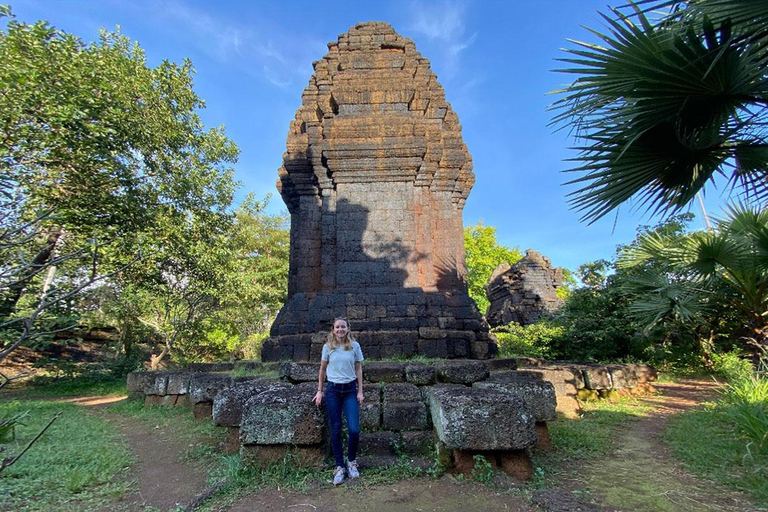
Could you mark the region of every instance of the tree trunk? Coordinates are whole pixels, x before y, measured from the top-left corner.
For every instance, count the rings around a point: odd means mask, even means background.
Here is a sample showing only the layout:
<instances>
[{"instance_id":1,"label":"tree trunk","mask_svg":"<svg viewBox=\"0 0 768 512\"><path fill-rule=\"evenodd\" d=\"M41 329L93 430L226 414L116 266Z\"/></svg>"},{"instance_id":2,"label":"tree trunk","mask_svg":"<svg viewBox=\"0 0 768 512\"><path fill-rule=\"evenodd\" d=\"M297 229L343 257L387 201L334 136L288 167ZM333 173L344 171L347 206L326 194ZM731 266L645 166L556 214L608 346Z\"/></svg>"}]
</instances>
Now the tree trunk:
<instances>
[{"instance_id":1,"label":"tree trunk","mask_svg":"<svg viewBox=\"0 0 768 512\"><path fill-rule=\"evenodd\" d=\"M16 305L33 277L46 266L53 256L59 240L63 232L62 228L58 228L49 233L45 244L29 264L27 270L20 279L8 287L8 291L4 298L0 303L0 318L7 318L15 311Z\"/></svg>"},{"instance_id":2,"label":"tree trunk","mask_svg":"<svg viewBox=\"0 0 768 512\"><path fill-rule=\"evenodd\" d=\"M150 355L150 370L157 370L160 364L170 351L170 342L166 342L160 354L156 355Z\"/></svg>"}]
</instances>

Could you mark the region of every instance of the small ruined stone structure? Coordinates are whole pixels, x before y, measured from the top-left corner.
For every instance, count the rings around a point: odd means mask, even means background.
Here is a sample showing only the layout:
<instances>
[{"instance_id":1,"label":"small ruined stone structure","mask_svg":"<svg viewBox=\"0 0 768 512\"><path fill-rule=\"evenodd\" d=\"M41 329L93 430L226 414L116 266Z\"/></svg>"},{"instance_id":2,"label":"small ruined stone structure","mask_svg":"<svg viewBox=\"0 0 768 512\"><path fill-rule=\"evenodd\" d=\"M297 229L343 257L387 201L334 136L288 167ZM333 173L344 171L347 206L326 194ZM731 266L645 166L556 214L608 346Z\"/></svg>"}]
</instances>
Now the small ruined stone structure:
<instances>
[{"instance_id":1,"label":"small ruined stone structure","mask_svg":"<svg viewBox=\"0 0 768 512\"><path fill-rule=\"evenodd\" d=\"M291 245L288 299L271 328L271 336L264 344L262 360L318 361L324 338L318 332L327 331L336 316L347 316L368 358L420 355L431 357L484 359L494 355L497 347L488 334L488 327L466 290L465 254L461 211L474 181L471 158L463 141L458 120L428 62L416 50L412 41L397 34L388 23L372 22L357 25L328 45L330 51L314 65L315 72L302 96L302 103L290 128L283 165L279 170L278 188L291 214Z\"/></svg>"},{"instance_id":2,"label":"small ruined stone structure","mask_svg":"<svg viewBox=\"0 0 768 512\"><path fill-rule=\"evenodd\" d=\"M544 315L554 313L564 302L557 296L556 289L563 284L563 273L561 267L553 268L548 258L533 250L529 249L523 259L513 265L503 262L494 271L485 287L490 304L486 316L489 324L495 327L514 322L524 325L535 323Z\"/></svg>"},{"instance_id":3,"label":"small ruined stone structure","mask_svg":"<svg viewBox=\"0 0 768 512\"><path fill-rule=\"evenodd\" d=\"M575 417L580 409L578 399L612 398L618 395L641 395L653 392L656 373L652 367L640 364L607 365L566 363L521 358L484 361L441 360L432 362L373 362L364 364L364 401L360 411L362 468L392 464L405 454L412 465L428 469L436 458L454 472L472 474L476 455L483 455L490 464L520 479L528 479L534 474L529 452L550 448L547 422L554 420L557 412ZM144 400L146 405L190 407L196 419L213 419L215 424L228 430L227 452L240 452L246 463L267 464L284 460L288 452L298 465L319 467L332 460L324 411L313 404L319 363L262 363L241 361L234 363L191 363L185 371L133 372L127 376L127 389L132 398ZM242 376L249 371L258 375Z\"/></svg>"}]
</instances>

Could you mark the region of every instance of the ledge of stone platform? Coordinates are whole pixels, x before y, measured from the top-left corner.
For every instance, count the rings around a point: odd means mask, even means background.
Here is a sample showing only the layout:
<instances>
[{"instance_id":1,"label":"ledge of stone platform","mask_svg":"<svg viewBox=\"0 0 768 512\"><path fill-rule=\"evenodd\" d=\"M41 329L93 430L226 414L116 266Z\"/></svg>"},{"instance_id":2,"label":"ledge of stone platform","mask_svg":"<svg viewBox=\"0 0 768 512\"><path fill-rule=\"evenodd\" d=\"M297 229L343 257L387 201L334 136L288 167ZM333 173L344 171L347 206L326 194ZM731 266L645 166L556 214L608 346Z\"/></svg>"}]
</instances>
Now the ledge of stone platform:
<instances>
[{"instance_id":1,"label":"ledge of stone platform","mask_svg":"<svg viewBox=\"0 0 768 512\"><path fill-rule=\"evenodd\" d=\"M434 428L440 441L450 450L517 450L533 447L536 443L535 419L528 406L521 397L499 389L470 387L449 384L433 386L427 393Z\"/></svg>"}]
</instances>

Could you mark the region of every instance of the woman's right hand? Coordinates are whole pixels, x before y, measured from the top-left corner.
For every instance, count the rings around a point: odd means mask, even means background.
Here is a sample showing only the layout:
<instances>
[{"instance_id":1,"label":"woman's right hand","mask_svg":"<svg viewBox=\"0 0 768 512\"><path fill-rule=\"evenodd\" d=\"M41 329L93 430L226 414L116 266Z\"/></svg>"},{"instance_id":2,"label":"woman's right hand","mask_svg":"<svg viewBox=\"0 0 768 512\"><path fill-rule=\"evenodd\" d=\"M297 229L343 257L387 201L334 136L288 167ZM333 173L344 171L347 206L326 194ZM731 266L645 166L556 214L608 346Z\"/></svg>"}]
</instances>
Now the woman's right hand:
<instances>
[{"instance_id":1,"label":"woman's right hand","mask_svg":"<svg viewBox=\"0 0 768 512\"><path fill-rule=\"evenodd\" d=\"M321 391L317 391L315 395L313 400L315 404L315 405L319 407L321 405L323 397L323 392Z\"/></svg>"}]
</instances>

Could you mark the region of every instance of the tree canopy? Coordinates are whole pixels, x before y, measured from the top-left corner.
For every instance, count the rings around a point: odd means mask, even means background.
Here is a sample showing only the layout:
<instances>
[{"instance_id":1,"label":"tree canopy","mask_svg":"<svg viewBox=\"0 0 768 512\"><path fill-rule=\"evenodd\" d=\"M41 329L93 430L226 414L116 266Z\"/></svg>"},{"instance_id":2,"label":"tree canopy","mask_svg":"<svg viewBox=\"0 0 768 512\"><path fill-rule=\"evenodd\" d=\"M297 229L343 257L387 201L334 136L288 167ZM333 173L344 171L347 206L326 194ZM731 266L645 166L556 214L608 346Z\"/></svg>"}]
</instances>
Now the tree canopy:
<instances>
[{"instance_id":1,"label":"tree canopy","mask_svg":"<svg viewBox=\"0 0 768 512\"><path fill-rule=\"evenodd\" d=\"M491 226L484 226L481 221L476 225L465 228L464 235L468 281L468 289L470 297L475 301L481 313L485 313L490 304L485 294L485 286L492 273L500 263L505 262L513 264L522 259L523 255L518 248L509 248L498 243L496 235L496 228Z\"/></svg>"},{"instance_id":2,"label":"tree canopy","mask_svg":"<svg viewBox=\"0 0 768 512\"><path fill-rule=\"evenodd\" d=\"M98 42L86 43L41 21L31 25L15 21L11 16L4 30L0 30L0 164L0 325L22 337L4 336L0 343L0 360L27 335L45 310L59 307L92 284L114 274L140 259L155 255L153 268L163 272L161 262L179 261L179 254L205 259L209 253L199 245L226 232L234 219L231 205L235 187L230 166L237 160L238 149L221 128L205 129L198 113L205 104L193 90L193 66L188 60L179 65L165 60L154 68L148 66L140 46L119 33L102 32ZM8 17L10 10L4 7L0 15ZM144 270L153 266L145 261Z\"/></svg>"}]
</instances>

